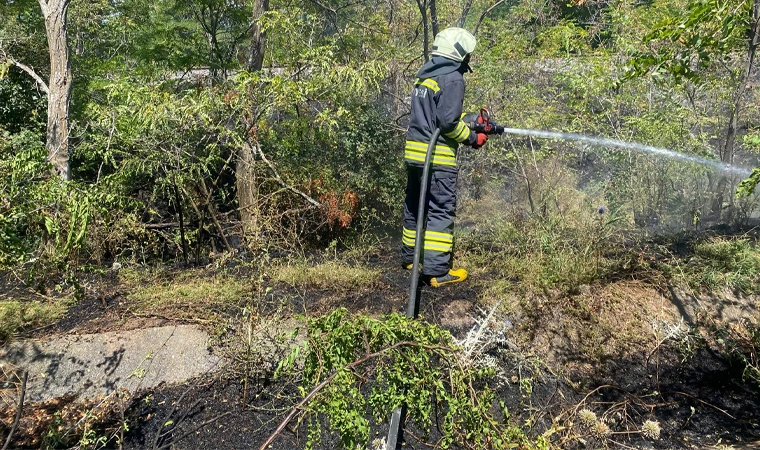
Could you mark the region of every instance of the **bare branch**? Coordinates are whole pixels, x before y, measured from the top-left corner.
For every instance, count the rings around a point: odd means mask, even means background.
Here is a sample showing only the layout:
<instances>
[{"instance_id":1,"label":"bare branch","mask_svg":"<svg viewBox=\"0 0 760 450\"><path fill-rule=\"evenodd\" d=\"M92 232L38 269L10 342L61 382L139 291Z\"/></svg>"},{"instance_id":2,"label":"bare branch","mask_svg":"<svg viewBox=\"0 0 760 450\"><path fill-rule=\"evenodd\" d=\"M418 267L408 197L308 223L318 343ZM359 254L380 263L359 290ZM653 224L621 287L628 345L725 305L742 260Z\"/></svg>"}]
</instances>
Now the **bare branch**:
<instances>
[{"instance_id":1,"label":"bare branch","mask_svg":"<svg viewBox=\"0 0 760 450\"><path fill-rule=\"evenodd\" d=\"M6 59L19 68L31 76L36 82L40 87L45 94L49 94L49 89L47 85L44 81L31 67L24 64L7 55L3 55Z\"/></svg>"},{"instance_id":2,"label":"bare branch","mask_svg":"<svg viewBox=\"0 0 760 450\"><path fill-rule=\"evenodd\" d=\"M20 398L17 411L12 426L6 439L6 441L1 450L6 450L9 446L12 440L12 437L18 426L21 419L25 396L28 377L28 371L24 370L22 377L22 382L20 390Z\"/></svg>"},{"instance_id":3,"label":"bare branch","mask_svg":"<svg viewBox=\"0 0 760 450\"><path fill-rule=\"evenodd\" d=\"M477 34L478 29L485 17L497 7L503 3L504 3L504 0L499 0L483 12L478 21L476 26L475 27L473 32L473 36L476 36Z\"/></svg>"},{"instance_id":4,"label":"bare branch","mask_svg":"<svg viewBox=\"0 0 760 450\"><path fill-rule=\"evenodd\" d=\"M277 170L275 166L268 160L266 156L261 149L255 146L249 144L251 150L258 154L265 163L270 169L274 175L275 179L280 185L294 193L302 197L311 204L317 207L322 207L322 204L305 193L288 184L282 179Z\"/></svg>"}]
</instances>

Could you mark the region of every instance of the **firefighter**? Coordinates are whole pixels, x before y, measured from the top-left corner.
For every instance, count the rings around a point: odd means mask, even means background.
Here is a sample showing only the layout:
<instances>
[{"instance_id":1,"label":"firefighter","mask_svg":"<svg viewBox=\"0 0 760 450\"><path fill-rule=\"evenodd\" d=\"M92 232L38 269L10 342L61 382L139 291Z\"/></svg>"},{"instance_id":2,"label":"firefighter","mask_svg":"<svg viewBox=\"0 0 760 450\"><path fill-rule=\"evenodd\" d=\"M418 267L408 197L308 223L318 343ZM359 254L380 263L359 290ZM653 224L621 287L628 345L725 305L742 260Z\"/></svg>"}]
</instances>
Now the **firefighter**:
<instances>
[{"instance_id":1,"label":"firefighter","mask_svg":"<svg viewBox=\"0 0 760 450\"><path fill-rule=\"evenodd\" d=\"M488 139L485 133L473 131L465 120L472 116L465 117L462 113L465 85L463 75L471 70L469 65L470 57L476 46L476 39L466 30L459 28L449 28L440 32L434 39L432 57L417 73L411 99L411 114L405 149L405 160L408 178L405 198L402 246L402 266L410 270L413 265L419 198L424 162L428 145L437 127L441 132L432 156L427 203L427 219L423 241L422 281L434 287L460 282L467 278L467 272L464 268L452 269L453 227L456 205L456 185L457 177L456 154L458 146L462 144L476 148L483 146Z\"/></svg>"}]
</instances>

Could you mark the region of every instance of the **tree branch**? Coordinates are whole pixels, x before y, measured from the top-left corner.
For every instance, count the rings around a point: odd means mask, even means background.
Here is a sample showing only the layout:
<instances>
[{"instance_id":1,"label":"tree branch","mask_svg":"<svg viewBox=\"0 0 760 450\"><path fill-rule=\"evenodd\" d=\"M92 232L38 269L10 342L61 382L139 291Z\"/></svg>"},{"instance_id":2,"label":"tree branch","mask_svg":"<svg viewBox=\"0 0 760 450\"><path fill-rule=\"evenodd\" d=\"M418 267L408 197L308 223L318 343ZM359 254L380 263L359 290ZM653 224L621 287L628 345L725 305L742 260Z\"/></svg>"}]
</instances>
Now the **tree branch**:
<instances>
[{"instance_id":1,"label":"tree branch","mask_svg":"<svg viewBox=\"0 0 760 450\"><path fill-rule=\"evenodd\" d=\"M431 25L433 34L435 37L439 32L439 23L437 11L436 0L429 0L430 18Z\"/></svg>"},{"instance_id":2,"label":"tree branch","mask_svg":"<svg viewBox=\"0 0 760 450\"><path fill-rule=\"evenodd\" d=\"M41 77L30 67L18 61L13 58L6 55L3 55L6 59L25 72L31 76L36 82L40 87L45 94L49 94L49 89L47 85Z\"/></svg>"},{"instance_id":3,"label":"tree branch","mask_svg":"<svg viewBox=\"0 0 760 450\"><path fill-rule=\"evenodd\" d=\"M46 1L44 0L38 0L41 8L42 13L44 18L48 18L47 17L49 13L49 9Z\"/></svg>"},{"instance_id":4,"label":"tree branch","mask_svg":"<svg viewBox=\"0 0 760 450\"><path fill-rule=\"evenodd\" d=\"M307 201L314 206L318 207L322 207L322 204L305 193L288 184L282 179L277 170L275 166L268 160L266 156L261 149L256 146L248 144L249 149L258 154L265 163L270 169L274 175L275 179L280 185L303 198Z\"/></svg>"},{"instance_id":5,"label":"tree branch","mask_svg":"<svg viewBox=\"0 0 760 450\"><path fill-rule=\"evenodd\" d=\"M334 378L341 370L334 370L328 377L315 387L309 393L304 399L291 409L291 411L277 428L258 449L260 450L266 450L274 440L285 428L288 424L312 398ZM402 341L373 353L367 355L343 367L342 370L351 370L355 367L360 365L369 360L378 357L391 350L404 346L417 346L417 343L408 341Z\"/></svg>"},{"instance_id":6,"label":"tree branch","mask_svg":"<svg viewBox=\"0 0 760 450\"><path fill-rule=\"evenodd\" d=\"M460 17L457 23L457 26L463 29L468 15L472 6L473 0L467 0L464 6Z\"/></svg>"},{"instance_id":7,"label":"tree branch","mask_svg":"<svg viewBox=\"0 0 760 450\"><path fill-rule=\"evenodd\" d=\"M477 34L478 29L485 17L497 7L503 3L504 3L504 0L499 0L483 12L480 17L475 27L473 32L473 36L476 36Z\"/></svg>"}]
</instances>

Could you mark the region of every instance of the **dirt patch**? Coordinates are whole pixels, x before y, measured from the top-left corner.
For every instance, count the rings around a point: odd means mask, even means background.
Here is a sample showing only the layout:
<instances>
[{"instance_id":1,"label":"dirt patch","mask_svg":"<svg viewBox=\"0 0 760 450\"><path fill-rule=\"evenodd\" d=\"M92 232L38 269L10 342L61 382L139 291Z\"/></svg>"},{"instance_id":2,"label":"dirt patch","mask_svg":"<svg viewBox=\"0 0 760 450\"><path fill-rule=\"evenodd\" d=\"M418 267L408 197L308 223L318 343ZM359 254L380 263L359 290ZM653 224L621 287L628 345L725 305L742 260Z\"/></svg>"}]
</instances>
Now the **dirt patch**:
<instances>
[{"instance_id":1,"label":"dirt patch","mask_svg":"<svg viewBox=\"0 0 760 450\"><path fill-rule=\"evenodd\" d=\"M206 448L233 450L244 448L257 448L278 426L282 416L294 403L297 393L294 386L281 382L249 388L246 395L251 401L243 408L244 386L239 381L228 379L206 379L189 386L174 386L161 389L137 399L129 416L135 425L125 442L124 449L143 450L147 449L170 448L180 450L192 450ZM288 428L270 448L274 450L287 450L305 447L307 433L306 423ZM339 446L334 437L327 436L317 448L334 449Z\"/></svg>"}]
</instances>

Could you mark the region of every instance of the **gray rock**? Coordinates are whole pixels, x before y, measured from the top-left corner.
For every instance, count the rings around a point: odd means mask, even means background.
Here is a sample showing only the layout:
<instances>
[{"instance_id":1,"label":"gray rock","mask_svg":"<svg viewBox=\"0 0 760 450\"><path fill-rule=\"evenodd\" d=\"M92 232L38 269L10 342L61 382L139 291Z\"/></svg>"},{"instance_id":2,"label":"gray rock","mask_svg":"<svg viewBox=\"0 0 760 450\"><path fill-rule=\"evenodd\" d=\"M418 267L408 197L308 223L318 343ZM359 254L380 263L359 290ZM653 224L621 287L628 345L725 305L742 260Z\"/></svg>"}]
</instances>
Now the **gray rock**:
<instances>
[{"instance_id":1,"label":"gray rock","mask_svg":"<svg viewBox=\"0 0 760 450\"><path fill-rule=\"evenodd\" d=\"M143 329L124 332L110 332L98 334L64 336L44 341L20 341L9 344L0 349L0 368L17 367L28 370L27 400L33 402L42 401L70 394L85 398L107 395L120 388L133 392L158 386L162 383L179 383L214 370L220 365L220 358L210 353L207 347L208 335L197 327L187 325Z\"/></svg>"}]
</instances>

